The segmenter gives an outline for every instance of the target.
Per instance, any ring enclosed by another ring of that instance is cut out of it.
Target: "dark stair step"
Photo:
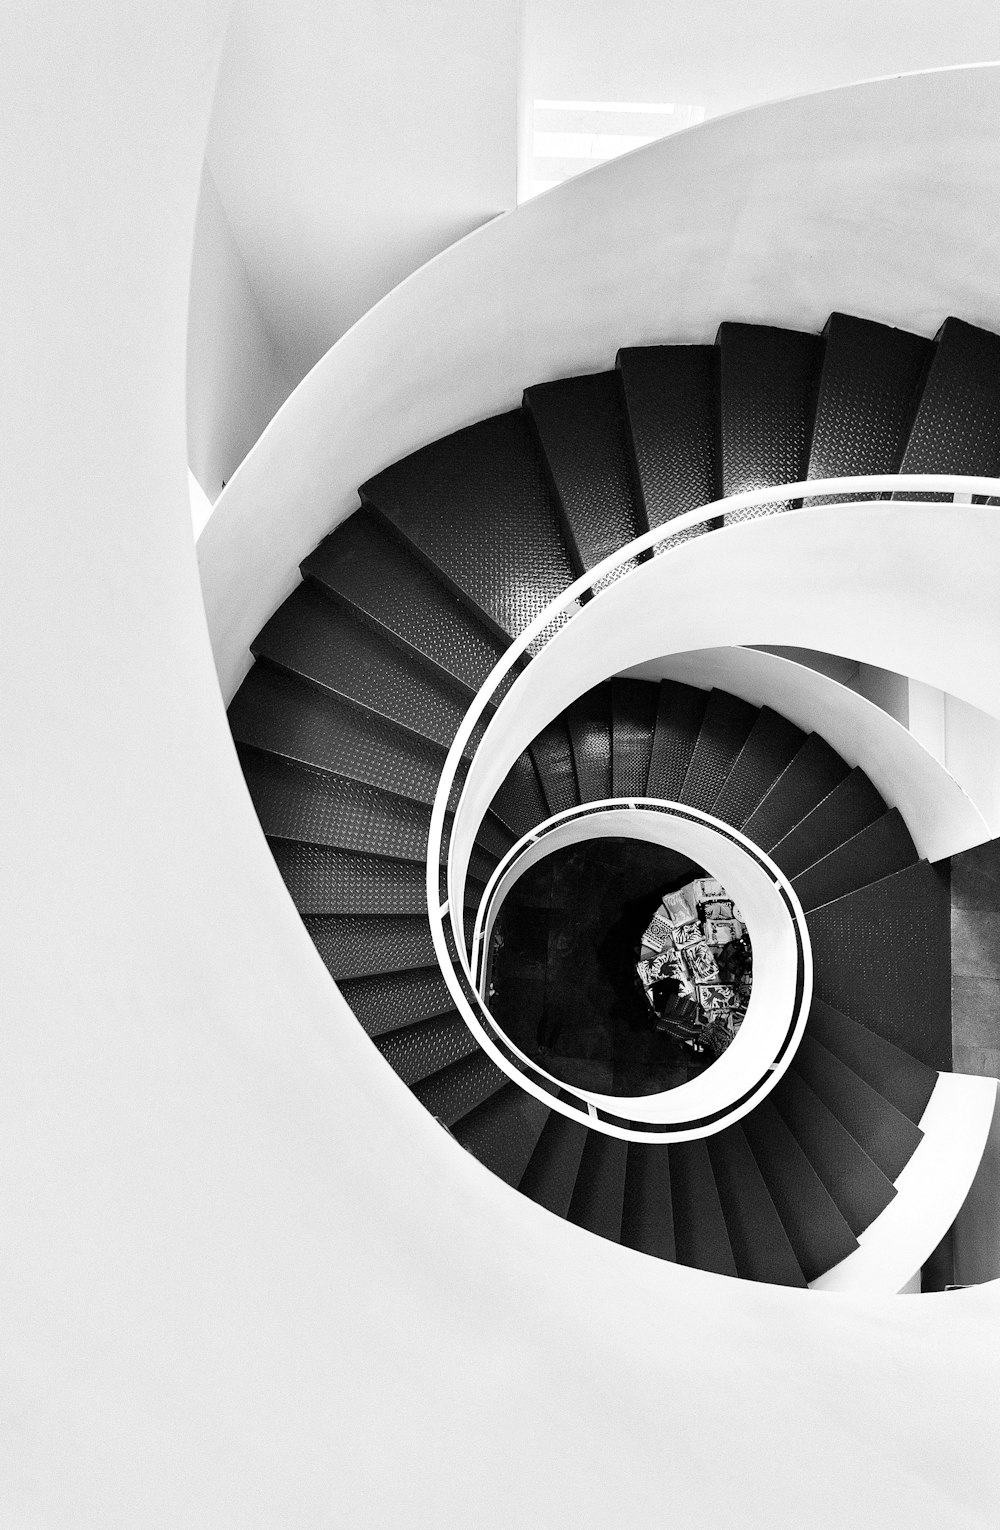
[[[806,912],[915,863],[919,857],[898,809],[892,809],[794,878],[793,885],[803,908]]]
[[[441,747],[299,677],[259,660],[250,670],[229,708],[229,725],[236,741],[299,763],[347,777],[429,805],[433,803],[445,757]]]
[[[743,833],[766,851],[771,850],[849,774],[850,768],[825,740],[815,733],[808,736],[795,756],[748,819],[741,825]]]
[[[424,867],[416,861],[398,861],[341,850],[327,846],[275,839],[268,844],[288,890],[300,913],[339,914],[426,914],[426,881]]]
[[[586,572],[646,529],[635,503],[630,472],[627,433],[618,375],[613,371],[557,380],[527,388],[523,405],[534,429],[546,467],[549,486],[559,512],[571,561],[577,574]]]
[[[932,342],[923,337],[878,323],[836,312],[831,315],[824,332],[824,351],[806,476],[810,479],[894,472],[899,470],[933,349]],[[805,504],[824,503],[822,497],[812,497]]]
[[[698,739],[710,693],[679,682],[664,680],[660,686],[656,724],[652,746],[646,796],[669,801],[676,801],[684,783]]]
[[[373,1037],[410,1026],[430,1017],[445,1014],[453,1009],[454,1001],[439,968],[435,965],[412,971],[393,972],[338,982],[340,992],[367,1034]]]
[[[923,1138],[920,1129],[806,1031],[792,1064],[796,1073],[825,1105],[888,1180],[894,1182]]]
[[[822,347],[819,336],[774,327],[730,322],[721,324],[718,334],[720,387],[721,473],[724,494],[729,495],[805,478],[816,388]],[[761,509],[744,509],[725,515],[726,525],[768,513]]]
[[[426,917],[398,916],[337,916],[305,915],[303,922],[331,974],[336,980],[425,968],[436,960],[430,929]]]
[[[302,584],[288,597],[251,645],[255,657],[265,657],[277,665],[447,748],[453,739],[467,708],[467,697],[455,684],[415,661],[366,622],[309,584]]]
[[[590,1131],[584,1148],[567,1217],[569,1221],[614,1242],[619,1242],[621,1233],[628,1143],[595,1131]]]
[[[857,1239],[772,1101],[767,1098],[740,1123],[806,1281],[812,1281],[838,1263],[857,1247]]]
[[[707,812],[724,786],[758,716],[758,708],[747,702],[724,691],[713,689],[709,696],[697,742],[678,798],[680,802]]]
[[[896,1194],[892,1181],[857,1142],[843,1123],[808,1084],[793,1063],[770,1097],[855,1235],[864,1231],[886,1207]]]
[[[610,686],[604,683],[579,696],[566,711],[566,717],[581,802],[603,800],[613,795]]]
[[[485,628],[453,594],[381,524],[363,509],[348,517],[301,565],[303,575],[322,585],[337,600],[350,607],[470,691],[477,692],[504,651],[505,644]]]
[[[694,1140],[670,1145],[670,1168],[672,1205],[677,1263],[733,1277],[738,1273],[705,1140]]]
[[[761,709],[722,789],[710,809],[714,816],[736,827],[741,826],[798,752],[806,739],[803,730],[766,706]]]
[[[483,1052],[477,1048],[475,1054],[467,1057],[422,1080],[413,1087],[413,1093],[426,1109],[446,1126],[450,1127],[504,1087],[509,1077]]]
[[[937,1072],[884,1038],[815,997],[810,1010],[808,1032],[909,1119],[918,1125],[939,1077]]]
[[[738,1274],[742,1278],[775,1284],[804,1287],[806,1282],[777,1212],[743,1132],[738,1124],[706,1139],[713,1174]]]
[[[570,1207],[581,1158],[589,1132],[583,1124],[573,1121],[556,1111],[552,1111],[541,1133],[537,1144],[518,1187],[521,1192],[557,1215],[565,1217]]]
[[[548,806],[542,792],[531,754],[527,751],[516,759],[492,800],[489,810],[519,839],[549,816]]]
[[[771,857],[791,880],[887,812],[887,804],[862,770],[856,767],[810,812],[782,839],[770,848]]]
[[[924,861],[810,912],[807,919],[814,961],[814,989],[815,995],[940,1072],[951,1069],[950,903],[947,887],[938,872]]]
[[[325,773],[240,746],[238,752],[244,776],[262,828],[269,837],[276,837],[422,863],[425,858],[430,811],[424,805],[345,778]]]
[[[475,844],[478,848],[499,860],[515,842],[516,836],[489,811],[482,821],[477,832]]]
[[[645,796],[660,692],[655,684],[644,681],[617,677],[611,681],[612,771],[612,795],[616,797],[640,797]]]
[[[950,316],[939,330],[928,372],[900,467],[901,472],[932,472],[995,475],[1000,471],[1000,336]],[[915,495],[901,490],[893,498],[948,499],[947,495]]]
[[[549,1107],[510,1081],[500,1090],[455,1123],[452,1132],[457,1141],[486,1167],[511,1186],[517,1186],[533,1153],[540,1134],[550,1113]]]
[[[431,566],[501,639],[517,636],[574,578],[545,477],[544,464],[521,409],[470,426],[425,447],[380,473],[361,487],[361,499],[394,526],[409,548]]]
[[[530,747],[550,816],[578,805],[580,798],[567,723],[564,716],[558,716],[537,735]]]
[[[622,349],[616,358],[630,431],[639,510],[648,527],[656,527],[721,497],[716,418],[716,374],[718,362],[716,347],[705,345],[670,345]]]
[[[377,1038],[376,1043],[380,1052],[404,1083],[413,1085],[478,1050],[478,1045],[461,1016],[454,1012],[419,1022],[405,1029],[387,1033]]]
[[[664,1144],[647,1144],[631,1142],[628,1149],[628,1159],[623,1198],[623,1209],[620,1241],[628,1247],[661,1259],[676,1260],[676,1249],[673,1226],[669,1148]]]

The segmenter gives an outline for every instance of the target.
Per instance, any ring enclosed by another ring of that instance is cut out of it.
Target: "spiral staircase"
[[[446,756],[469,705],[509,645],[585,572],[644,534],[712,501],[776,485],[860,474],[954,472],[991,475],[1000,471],[1000,337],[951,317],[934,341],[837,312],[820,335],[726,321],[713,345],[661,345],[621,350],[613,370],[530,386],[519,410],[481,421],[417,451],[361,486],[361,506],[302,562],[303,580],[252,643],[255,662],[230,707],[230,723],[253,802],[285,882],[328,969],[375,1046],[421,1101],[484,1166],[557,1216],[649,1255],[734,1277],[807,1286],[844,1261],[896,1194],[896,1182],[921,1142],[921,1121],[940,1073],[951,1068],[949,911],[946,881],[918,852],[902,815],[820,736],[724,690],[616,677],[584,692],[545,726],[516,761],[480,822],[464,888],[466,941],[488,880],[514,844],[552,816],[590,803],[637,798],[678,803],[739,831],[781,870],[803,909],[815,971],[805,1034],[775,1088],[738,1122],[693,1140],[664,1143],[616,1138],[527,1092],[478,1045],[441,970],[427,912],[425,861],[432,808]],[[758,512],[726,508],[711,523],[683,535],[706,535]]]

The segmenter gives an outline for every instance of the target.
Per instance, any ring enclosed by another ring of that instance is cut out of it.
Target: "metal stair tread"
[[[714,816],[736,827],[740,827],[795,756],[805,740],[805,734],[796,725],[767,706],[762,706],[743,747],[710,810]]]
[[[816,380],[821,354],[821,341],[816,335],[771,326],[728,322],[721,323],[716,342],[719,349],[719,415],[721,438],[721,479],[725,495],[801,480],[805,476]],[[759,516],[763,510],[738,510],[724,516],[725,525]]]
[[[697,741],[678,798],[680,802],[704,811],[708,810],[725,784],[757,718],[759,708],[716,687],[709,695]]]
[[[611,1241],[619,1242],[622,1223],[624,1190],[627,1160],[627,1142],[591,1130],[587,1137],[567,1215],[567,1220]]]
[[[773,1102],[855,1235],[860,1235],[888,1205],[896,1193],[892,1181],[851,1134],[846,1125],[810,1086],[793,1064],[770,1096]]]
[[[664,680],[660,686],[657,715],[651,754],[646,795],[668,801],[678,800],[699,735],[710,693],[683,683]]]
[[[806,1282],[793,1249],[744,1134],[738,1124],[706,1139],[713,1174],[738,1274],[741,1278],[774,1284],[804,1287]]]
[[[717,449],[716,394],[717,351],[712,345],[667,345],[620,349],[617,360],[629,430],[640,511],[650,529],[717,499],[721,491]]]
[[[849,767],[830,745],[816,733],[810,733],[800,749],[759,804],[741,827],[743,832],[768,852],[797,826],[849,773]]]
[[[637,513],[630,476],[626,426],[617,372],[609,371],[537,384],[524,392],[524,408],[534,430],[546,468],[549,487],[560,514],[564,536],[576,574],[583,574],[646,529]]]
[[[351,607],[472,693],[479,689],[507,646],[481,624],[461,601],[381,523],[361,508],[339,525],[301,564],[302,575],[322,585],[333,597]]]
[[[452,1126],[452,1134],[461,1145],[493,1173],[513,1187],[518,1185],[550,1112],[549,1107],[510,1081],[506,1085],[470,1111]]]
[[[831,792],[769,851],[771,857],[791,880],[886,812],[887,804],[864,772],[856,766]]]
[[[809,911],[916,862],[918,854],[898,809],[892,809],[790,880],[805,912]]]
[[[916,1125],[920,1122],[938,1078],[937,1072],[904,1050],[823,1001],[814,997],[808,1021],[808,1032]]]
[[[610,683],[611,710],[612,792],[613,797],[645,796],[658,706],[658,688],[654,683],[615,676]]]
[[[919,1128],[814,1037],[806,1031],[793,1063],[796,1073],[826,1106],[887,1179],[894,1182],[919,1144],[922,1134]]]

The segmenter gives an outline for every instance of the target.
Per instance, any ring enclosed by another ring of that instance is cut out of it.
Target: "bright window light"
[[[619,102],[535,99],[533,103],[530,159],[521,178],[519,200],[524,201],[592,167],[643,146],[663,136],[703,121],[705,107],[673,103]]]

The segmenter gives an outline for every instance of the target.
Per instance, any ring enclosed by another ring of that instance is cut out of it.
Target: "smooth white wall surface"
[[[210,170],[205,164],[199,196],[192,261],[187,356],[188,453],[191,467],[206,494],[213,502],[298,380],[264,319]]]
[[[769,705],[807,732],[816,731],[852,766],[861,766],[891,807],[898,807],[921,855],[933,861],[992,838],[989,823],[976,799],[910,731],[872,701],[807,665],[753,647],[728,647],[675,653],[643,663],[628,672],[643,680],[674,679],[706,689],[716,687],[733,692],[757,706]]]
[[[155,8],[136,0],[42,1],[0,11],[0,173],[6,213],[0,228],[0,382],[5,424],[0,483],[10,515],[0,575],[4,630],[2,1159],[4,1256],[0,1263],[0,1523],[29,1530],[272,1530],[278,1526],[590,1529],[673,1516],[695,1530],[733,1524],[979,1526],[1000,1517],[995,1465],[998,1298],[992,1289],[915,1302],[842,1300],[742,1284],[655,1262],[563,1223],[512,1192],[457,1147],[385,1065],[337,996],[282,885],[250,808],[222,715],[199,598],[185,478],[187,286],[204,135],[225,7],[207,0]]]
[[[930,0],[894,0],[874,6],[863,0],[843,0],[835,6],[802,6],[794,0],[772,0],[765,6],[748,6],[732,0],[619,0],[611,7],[602,0],[524,0],[524,92],[527,97],[697,104],[711,115],[754,103],[908,71],[996,60],[1000,55],[1000,17],[992,0],[968,0],[948,9]]]
[[[932,335],[948,312],[1000,330],[1000,220],[983,215],[1000,201],[995,125],[1000,109],[1000,69],[983,68],[886,81],[765,107],[710,122],[595,170],[489,224],[415,273],[347,332],[296,391],[225,491],[199,547],[205,603],[223,693],[230,697],[248,665],[248,644],[296,581],[299,560],[357,504],[356,485],[408,451],[474,420],[516,405],[529,382],[611,366],[618,346],[664,341],[709,341],[724,317],[819,330],[834,307]]]
[[[516,196],[517,3],[513,0],[438,0],[417,5],[408,0],[280,0],[236,0],[222,61],[207,155],[266,321],[283,342],[297,381],[353,322],[417,266],[484,221],[513,206]]]

